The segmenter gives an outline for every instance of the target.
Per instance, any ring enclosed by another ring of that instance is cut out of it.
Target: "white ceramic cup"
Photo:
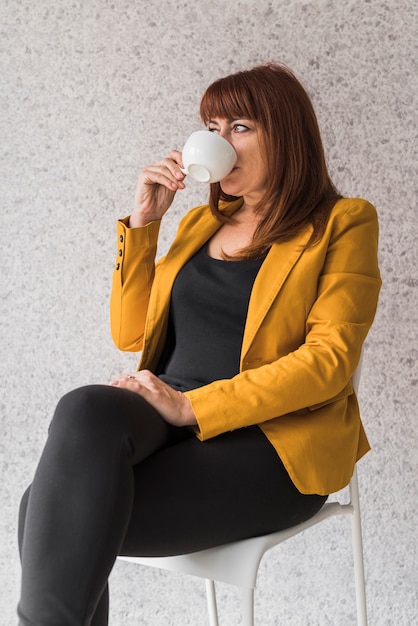
[[[225,139],[219,135],[207,130],[200,130],[192,133],[185,143],[182,152],[183,165],[182,172],[200,182],[211,183],[217,182],[221,180],[230,173],[236,163],[237,155],[231,144]]]

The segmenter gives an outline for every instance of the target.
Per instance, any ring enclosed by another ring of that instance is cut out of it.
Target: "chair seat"
[[[167,570],[174,571],[248,588],[255,588],[259,564],[265,552],[277,545],[330,517],[353,513],[353,507],[349,504],[345,505],[336,502],[325,504],[317,514],[308,520],[290,528],[270,534],[243,540],[188,554],[162,557],[136,557],[120,556],[119,559],[135,563]]]

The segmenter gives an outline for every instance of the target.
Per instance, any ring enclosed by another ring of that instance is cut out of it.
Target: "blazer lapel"
[[[255,280],[251,295],[244,334],[242,349],[242,355],[246,354],[269,309],[277,297],[292,269],[303,253],[304,247],[308,242],[313,228],[309,226],[299,235],[290,241],[273,245],[270,250]]]

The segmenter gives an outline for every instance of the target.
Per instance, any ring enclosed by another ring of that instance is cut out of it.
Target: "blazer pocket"
[[[330,404],[337,401],[348,397],[354,393],[354,390],[351,381],[338,393],[338,394],[331,398],[325,401],[309,406],[308,407],[309,411],[314,411]]]

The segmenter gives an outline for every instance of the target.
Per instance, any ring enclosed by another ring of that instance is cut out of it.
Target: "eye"
[[[240,133],[246,132],[250,130],[249,127],[243,124],[239,123],[238,123],[234,125],[233,128],[235,132]]]
[[[214,133],[219,133],[219,128],[211,126],[208,126],[208,131]]]

